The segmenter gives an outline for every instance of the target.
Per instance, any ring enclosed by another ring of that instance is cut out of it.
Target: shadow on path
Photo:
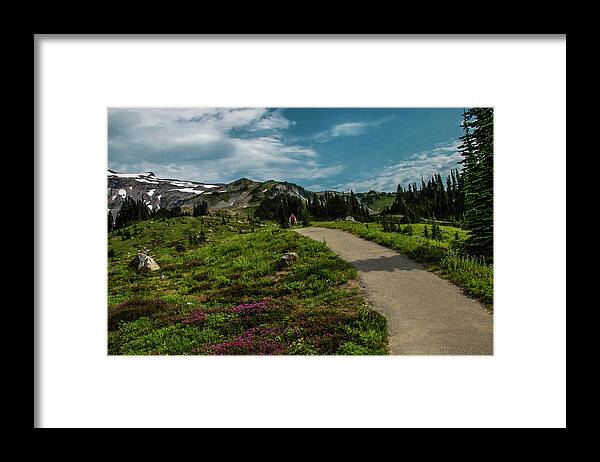
[[[359,270],[365,272],[373,272],[384,271],[388,272],[401,271],[411,271],[416,270],[423,271],[427,271],[424,266],[409,259],[401,255],[394,256],[382,256],[374,258],[362,259],[357,260],[351,259],[347,260]]]
[[[340,230],[310,227],[296,230],[301,234],[319,241],[325,240],[327,246],[357,269],[371,306],[386,317],[388,329],[390,354],[409,355],[493,355],[493,316],[478,302],[465,296],[459,288],[429,271],[422,265],[395,251]]]

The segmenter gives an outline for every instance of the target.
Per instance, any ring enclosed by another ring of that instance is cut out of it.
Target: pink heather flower
[[[229,354],[238,355],[262,355],[285,354],[285,346],[272,340],[258,338],[259,335],[267,335],[273,333],[275,329],[269,328],[265,328],[255,327],[248,330],[233,340],[228,342],[207,346],[202,350],[206,353],[216,355],[225,355]]]
[[[264,312],[268,307],[268,302],[262,301],[260,302],[256,302],[244,304],[237,305],[232,308],[232,312],[242,315],[247,315],[245,316],[260,314]]]
[[[181,321],[184,324],[190,324],[202,321],[204,321],[207,317],[206,313],[200,309],[195,309],[197,310],[192,311],[188,316]]]

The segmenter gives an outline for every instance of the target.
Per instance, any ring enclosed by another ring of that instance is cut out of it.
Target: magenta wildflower
[[[204,348],[203,352],[208,354],[219,355],[266,355],[285,354],[285,345],[271,339],[259,337],[266,336],[276,333],[274,328],[255,327],[248,330],[233,340],[228,342],[208,346]]]
[[[268,307],[268,303],[265,301],[256,302],[243,304],[235,306],[231,309],[233,313],[239,314],[244,316],[248,316],[260,314],[264,312]]]
[[[188,316],[181,321],[184,324],[191,324],[202,321],[206,320],[207,316],[205,312],[200,309],[195,309],[197,310],[192,311]]]

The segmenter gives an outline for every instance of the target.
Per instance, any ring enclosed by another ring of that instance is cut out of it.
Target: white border
[[[218,427],[222,426],[427,427],[561,427],[566,425],[566,199],[564,194],[566,151],[566,40],[561,36],[548,39],[425,39],[413,38],[272,40],[178,38],[154,40],[37,38],[39,88],[38,217],[39,242],[38,321],[39,402],[36,425],[47,427]],[[278,358],[201,358],[197,357],[135,358],[106,356],[106,274],[105,267],[106,107],[178,107],[245,106],[459,107],[472,105],[495,106],[496,155],[495,160],[495,353],[494,357]]]

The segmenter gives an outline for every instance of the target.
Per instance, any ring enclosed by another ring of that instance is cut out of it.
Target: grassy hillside
[[[205,217],[182,217],[141,222],[129,227],[132,237],[125,240],[114,233],[109,233],[108,284],[108,352],[112,355],[179,354],[387,354],[387,338],[385,318],[367,307],[364,297],[356,283],[356,272],[352,266],[338,258],[323,244],[269,224],[258,225],[253,232],[251,225],[240,217],[230,218],[226,224],[220,216]],[[137,274],[128,263],[142,247],[148,248],[161,270]],[[285,251],[297,252],[299,259],[288,269],[276,272],[275,264]],[[208,239],[205,244],[191,244],[187,234],[198,233],[202,228]]]
[[[395,199],[395,193],[370,191],[363,193],[356,193],[356,195],[361,201],[365,205],[371,209],[380,212],[386,207],[390,207],[393,203]]]
[[[491,309],[493,304],[493,267],[478,259],[462,256],[454,250],[467,236],[467,231],[450,226],[439,226],[443,231],[442,240],[432,240],[422,236],[426,224],[412,224],[413,232],[411,236],[394,232],[384,232],[379,223],[341,222],[313,222],[314,226],[339,229],[350,232],[364,238],[399,251],[416,261],[428,265],[431,270],[448,279],[463,289],[466,294],[478,299]],[[428,225],[429,231],[432,226]]]

